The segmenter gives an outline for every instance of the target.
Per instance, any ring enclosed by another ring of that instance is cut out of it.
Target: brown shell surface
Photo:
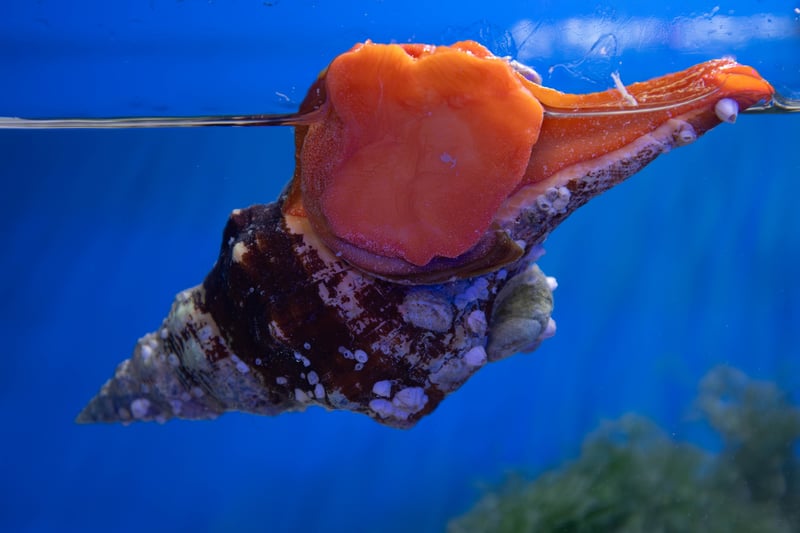
[[[320,246],[303,217],[285,217],[277,203],[234,211],[225,229],[219,259],[202,285],[181,293],[160,330],[141,339],[132,358],[120,365],[115,375],[79,416],[81,422],[105,421],[166,420],[172,418],[211,418],[230,409],[272,415],[287,411],[302,410],[311,405],[362,412],[389,426],[411,427],[487,362],[502,358],[523,347],[534,348],[547,329],[553,300],[545,276],[529,262],[518,264],[528,287],[536,287],[537,299],[526,294],[522,314],[529,319],[500,338],[491,338],[493,303],[516,272],[503,270],[476,278],[432,286],[409,286],[373,278],[341,261]],[[517,324],[519,317],[513,305],[503,303],[509,323]],[[515,303],[513,295],[506,294],[502,301]],[[538,306],[526,311],[535,300]]]

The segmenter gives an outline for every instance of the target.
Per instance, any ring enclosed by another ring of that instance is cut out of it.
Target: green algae
[[[736,532],[771,533],[800,531],[800,465],[793,448],[800,435],[800,412],[775,384],[752,380],[740,371],[727,367],[716,367],[702,380],[695,406],[697,413],[718,433],[722,443],[721,452],[713,454],[689,443],[675,441],[650,420],[637,415],[626,415],[618,420],[604,423],[585,439],[579,459],[530,481],[514,477],[497,491],[484,495],[472,510],[449,523],[448,533],[477,532],[553,532],[574,533],[597,532],[652,533],[690,532],[727,533]]]

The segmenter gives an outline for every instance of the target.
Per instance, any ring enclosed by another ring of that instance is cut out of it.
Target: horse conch
[[[690,143],[721,122],[735,122],[738,111],[771,98],[774,89],[752,69],[728,59],[708,61],[684,71],[598,93],[572,95],[542,86],[530,68],[494,55],[476,42],[466,41],[449,46],[360,44],[334,59],[313,84],[296,117],[296,174],[276,203],[234,210],[224,231],[219,258],[203,283],[179,294],[159,330],[140,339],[131,358],[125,361],[78,417],[79,422],[101,422],[212,418],[231,410],[270,415],[317,406],[361,412],[382,423],[403,428],[412,426],[485,364],[537,346],[556,331],[552,318],[554,279],[546,277],[535,264],[547,235],[579,206],[637,172],[663,152]]]

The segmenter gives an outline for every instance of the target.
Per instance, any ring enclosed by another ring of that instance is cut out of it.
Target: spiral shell
[[[520,264],[519,271],[502,271],[442,286],[418,287],[377,280],[338,260],[321,245],[305,218],[283,217],[278,203],[234,211],[225,230],[220,257],[203,284],[180,293],[159,330],[140,339],[131,358],[120,364],[113,376],[77,418],[79,422],[125,422],[182,418],[197,419],[212,418],[231,410],[269,415],[302,410],[312,405],[365,413],[385,425],[408,428],[428,413],[486,363],[513,354],[521,342],[532,349],[547,334],[553,302],[548,281],[533,263]],[[519,319],[521,304],[529,326],[505,339],[506,321]],[[503,289],[513,283],[530,291]]]

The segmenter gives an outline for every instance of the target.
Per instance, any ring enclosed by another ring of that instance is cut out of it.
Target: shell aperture
[[[499,206],[520,183],[539,132],[544,110],[506,61],[492,56],[484,47],[470,42],[451,46],[385,45],[366,43],[335,59],[324,74],[328,111],[322,122],[309,126],[299,158],[303,204],[314,227],[326,243],[349,260],[370,270],[366,254],[422,269],[436,257],[455,259],[474,247],[486,233]]]

